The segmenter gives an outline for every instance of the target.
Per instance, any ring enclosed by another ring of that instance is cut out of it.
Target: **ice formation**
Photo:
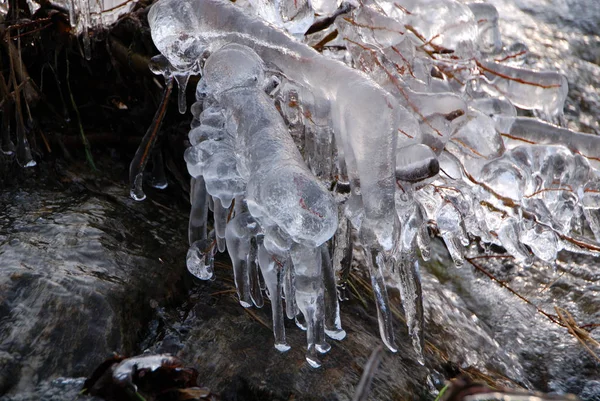
[[[567,80],[558,73],[527,70],[520,55],[507,52],[502,45],[496,8],[488,4],[441,0],[364,0],[349,7],[336,1],[256,0],[234,4],[227,0],[158,0],[148,15],[154,42],[164,57],[159,71],[166,76],[168,92],[176,79],[182,92],[190,74],[200,74],[185,160],[192,178],[187,269],[202,280],[212,278],[214,253],[227,250],[232,260],[239,302],[245,307],[263,307],[265,293],[271,301],[276,349],[287,350],[284,328],[284,314],[308,332],[307,360],[313,368],[320,365],[318,354],[329,350],[325,335],[338,340],[345,336],[340,320],[336,283],[352,261],[351,229],[357,231],[375,294],[381,338],[391,351],[397,350],[387,288],[399,288],[409,330],[419,361],[423,360],[423,312],[418,260],[429,258],[430,230],[442,237],[456,266],[463,265],[466,246],[474,240],[504,247],[516,260],[528,265],[536,258],[551,262],[560,250],[598,254],[600,249],[600,181],[598,175],[599,137],[576,133],[532,117],[519,117],[516,110],[528,110],[547,120],[559,121],[567,92]],[[304,37],[316,14],[338,13],[334,26]],[[144,164],[137,158],[131,169],[134,197],[142,200],[141,175]],[[214,231],[207,231],[208,209],[213,210]],[[336,35],[334,45],[325,50],[322,44]],[[185,101],[180,95],[180,111],[185,111]]]
[[[119,17],[133,10],[138,0],[48,0],[52,5],[61,9],[68,10],[70,22],[74,34],[78,35],[82,34],[83,49],[86,59],[91,60],[91,43],[90,30],[102,28],[110,25],[116,22]],[[27,0],[26,2],[32,14],[39,9],[41,2],[33,0]],[[0,0],[0,13],[5,13],[8,11],[7,0]]]
[[[90,29],[96,29],[113,24],[121,16],[131,11],[138,0],[53,0],[54,3],[69,10],[71,26],[74,28],[75,34],[82,34],[84,54],[86,59],[91,60],[91,40],[89,32]]]

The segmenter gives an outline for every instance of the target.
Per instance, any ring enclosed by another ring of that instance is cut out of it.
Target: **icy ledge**
[[[271,300],[276,348],[285,352],[284,314],[308,332],[307,360],[313,368],[320,365],[318,354],[330,350],[324,335],[341,340],[345,335],[340,322],[336,282],[349,269],[352,258],[351,229],[357,229],[375,294],[381,337],[391,351],[397,350],[386,287],[398,286],[417,358],[423,362],[423,310],[417,258],[429,258],[429,230],[442,237],[457,267],[464,263],[464,248],[473,240],[501,246],[525,265],[537,258],[551,262],[560,250],[598,254],[600,250],[600,188],[597,169],[600,142],[597,137],[575,133],[532,118],[517,117],[516,107],[531,110],[546,118],[559,121],[567,91],[566,79],[558,73],[532,71],[522,68],[523,52],[511,53],[503,49],[497,25],[498,14],[492,6],[481,3],[466,5],[455,1],[369,0],[337,19],[338,46],[345,46],[349,53],[327,50],[328,58],[279,29],[226,0],[159,0],[148,13],[153,40],[165,59],[159,70],[167,79],[167,95],[176,79],[182,92],[190,74],[202,74],[192,111],[194,118],[185,157],[192,180],[188,270],[201,279],[212,278],[214,252],[228,250],[232,260],[238,297],[243,307],[264,306],[264,292]],[[277,2],[278,7],[261,9],[252,1],[257,13],[300,37],[308,27],[306,9],[311,3],[293,0]],[[144,199],[141,184],[143,165],[137,157],[131,168],[134,198]],[[207,233],[208,208],[214,212],[214,231]],[[321,2],[318,6],[333,11],[338,2]],[[185,100],[180,94],[180,111],[185,112]],[[583,237],[590,228],[596,238]],[[354,69],[332,58],[345,59]]]

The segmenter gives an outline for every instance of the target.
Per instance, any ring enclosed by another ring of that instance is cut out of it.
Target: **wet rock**
[[[4,401],[51,400],[73,400],[75,383],[81,387],[84,381],[71,377],[90,376],[96,366],[115,351],[130,357],[142,352],[171,353],[199,372],[197,385],[208,388],[224,400],[351,400],[373,347],[381,344],[374,307],[358,261],[351,276],[355,289],[348,287],[349,300],[341,304],[342,320],[348,336],[341,342],[331,340],[332,350],[322,357],[323,368],[311,369],[304,360],[305,334],[290,320],[285,322],[290,351],[281,354],[273,346],[269,308],[244,310],[236,299],[229,262],[222,258],[216,265],[216,281],[198,282],[185,271],[186,216],[173,202],[180,194],[153,194],[148,202],[138,203],[127,198],[127,185],[87,178],[73,180],[72,173],[66,184],[38,177],[5,189],[0,198],[3,206],[0,210],[0,282],[2,298],[0,305],[0,375]],[[392,293],[399,351],[396,355],[386,352],[373,380],[369,399],[431,399],[446,380],[463,373],[490,383],[562,393],[572,392],[589,401],[596,397],[598,364],[568,333],[470,265],[456,269],[444,247],[435,241],[432,260],[421,266],[426,323],[425,367],[418,363],[402,320],[399,295]],[[568,309],[579,324],[598,320],[600,278],[589,260],[572,258],[557,267],[536,265],[526,270],[500,259],[480,260],[485,268],[548,311],[555,305]],[[187,289],[177,281],[196,284]]]
[[[85,379],[83,378],[67,378],[59,377],[52,380],[40,382],[30,391],[18,394],[14,394],[10,396],[6,396],[0,397],[1,400],[20,401],[71,401],[80,399],[87,401],[104,401],[100,398],[96,397],[90,397],[80,398],[79,395]]]
[[[274,349],[269,307],[245,309],[240,306],[235,295],[231,274],[231,268],[224,263],[216,263],[216,280],[212,282],[200,282],[191,290],[189,299],[178,308],[166,310],[161,319],[160,329],[151,335],[155,343],[149,348],[153,353],[174,352],[183,360],[193,364],[199,373],[199,384],[221,394],[222,399],[253,400],[287,400],[293,397],[299,400],[349,400],[353,397],[367,361],[373,349],[381,343],[372,295],[362,285],[359,270],[353,273],[353,285],[357,291],[349,293],[350,299],[341,304],[342,322],[348,336],[342,341],[328,340],[333,348],[322,357],[322,368],[312,369],[304,360],[305,335],[292,320],[286,320],[286,339],[292,348],[284,354]],[[473,314],[457,296],[425,268],[423,272],[424,291],[426,291],[427,343],[425,349],[426,367],[419,364],[403,322],[398,294],[391,293],[396,314],[396,331],[399,349],[398,353],[385,352],[372,384],[369,399],[376,400],[399,399],[434,399],[434,386],[443,386],[443,381],[462,373],[470,373],[474,377],[484,377],[492,382],[510,385],[523,376],[523,369],[519,362],[511,359],[494,339],[486,325],[473,323]],[[438,246],[443,253],[435,263],[441,263],[443,269],[454,265],[448,255]],[[454,370],[445,368],[449,364],[456,366]]]
[[[170,206],[157,207],[160,202],[140,204],[128,199],[127,185],[107,181],[72,180],[62,176],[62,182],[41,170],[27,173],[28,179],[6,187],[0,195],[0,326],[0,395],[23,394],[34,391],[37,384],[50,381],[60,376],[79,377],[89,375],[96,365],[114,352],[130,355],[136,350],[139,337],[156,306],[166,302],[178,293],[177,284],[184,270],[185,242],[172,239],[185,237],[185,216]]]
[[[178,344],[180,358],[195,363],[195,367],[199,372],[199,384],[221,393],[223,399],[259,400],[287,400],[293,397],[304,400],[346,400],[351,398],[373,347],[381,343],[373,304],[367,309],[358,301],[343,305],[342,318],[348,337],[340,342],[330,340],[332,348],[322,359],[323,366],[319,369],[311,368],[305,361],[305,334],[290,320],[286,320],[286,335],[292,349],[285,353],[278,352],[273,345],[273,337],[270,327],[270,308],[244,310],[232,294],[228,271],[219,268],[217,280],[212,283],[201,283],[192,293],[192,299],[185,305],[165,316],[170,321],[153,351],[162,352],[165,347],[172,350],[173,344]],[[406,333],[400,352],[394,355],[386,355],[375,378],[373,388],[374,399],[391,399],[394,395],[401,398],[414,396],[423,391],[427,378],[427,370],[416,362],[409,339]]]
[[[563,394],[572,393],[584,400],[595,400],[600,365],[565,328],[551,321],[530,305],[469,264],[459,269],[455,267],[442,244],[434,240],[432,261],[421,265],[426,323],[425,367],[418,364],[405,328],[400,319],[396,320],[397,341],[400,348],[397,354],[386,352],[374,378],[369,399],[434,399],[434,387],[441,388],[446,380],[462,374],[493,385]],[[351,400],[367,360],[374,347],[381,344],[371,296],[355,277],[359,272],[355,270],[350,277],[358,292],[350,292],[350,299],[341,304],[342,321],[348,336],[341,342],[330,340],[332,350],[322,357],[322,369],[312,369],[304,361],[304,333],[290,320],[286,320],[286,336],[292,349],[283,354],[273,348],[269,307],[244,310],[236,299],[229,265],[217,263],[216,282],[199,282],[190,292],[189,299],[177,308],[164,310],[148,343],[152,352],[173,352],[199,370],[199,383],[222,395],[222,399],[259,400],[287,400],[291,397],[302,400]],[[585,259],[565,254],[570,262],[559,261],[557,267],[538,265],[525,269],[512,264],[510,258],[473,259],[474,263],[505,282],[543,310],[552,312],[554,305],[568,309],[578,324],[596,321],[598,310],[598,275]],[[399,294],[392,294],[392,303],[401,317]],[[481,255],[479,250],[473,247],[471,255]],[[589,333],[597,338],[597,328]],[[565,263],[572,263],[572,268],[566,270]]]
[[[451,354],[457,350],[471,348],[471,360],[460,360],[460,354],[454,354],[451,359],[460,364],[478,366],[484,371],[492,371],[507,363],[520,369],[507,376],[514,384],[534,390],[559,394],[571,393],[583,400],[594,400],[600,393],[591,393],[600,374],[600,361],[589,350],[598,354],[600,350],[588,341],[589,351],[573,336],[558,317],[554,307],[569,311],[577,326],[584,327],[588,335],[597,341],[600,337],[600,330],[595,324],[600,316],[600,276],[595,259],[566,253],[559,254],[559,260],[552,264],[536,263],[528,268],[517,266],[511,258],[502,256],[489,258],[483,253],[460,269],[450,266],[430,264],[427,269],[434,275],[434,281],[425,280],[430,283],[438,282],[438,288],[451,302],[429,310],[429,316],[439,319],[452,315],[451,310],[459,304],[467,314],[468,321],[456,322],[448,321],[448,325],[457,335],[448,337],[451,343],[461,339],[464,343],[449,344]],[[477,347],[472,347],[476,338],[471,336],[474,331],[486,332],[490,342],[484,355],[478,355]],[[489,273],[515,292],[509,290],[490,278]],[[431,293],[424,290],[426,301]],[[492,352],[503,358],[490,357]],[[487,354],[487,362],[482,356]]]

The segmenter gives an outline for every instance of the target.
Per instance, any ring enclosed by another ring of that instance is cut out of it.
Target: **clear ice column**
[[[295,274],[295,297],[298,308],[302,313],[306,321],[307,331],[307,348],[306,359],[312,367],[320,367],[321,363],[318,357],[318,352],[322,353],[328,351],[331,347],[325,342],[324,321],[324,295],[322,277],[321,263],[322,257],[320,248],[311,247],[295,244],[291,250],[291,257],[293,262]]]
[[[275,341],[275,348],[282,352],[289,351],[290,347],[286,342],[284,322],[284,313],[282,301],[282,286],[284,277],[283,264],[280,264],[274,255],[269,254],[262,243],[258,250],[258,259],[262,274],[270,296],[272,312],[273,330]]]

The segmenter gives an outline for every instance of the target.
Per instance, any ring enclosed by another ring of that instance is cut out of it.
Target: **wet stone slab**
[[[286,320],[287,341],[293,348],[284,354],[274,349],[269,306],[244,310],[236,298],[230,264],[226,258],[219,257],[215,281],[199,282],[185,271],[186,227],[185,206],[175,206],[180,193],[152,194],[145,203],[130,201],[126,185],[107,181],[69,180],[66,184],[31,176],[29,181],[5,188],[0,198],[0,378],[2,401],[73,400],[84,382],[77,377],[89,376],[96,366],[115,351],[130,357],[143,352],[171,353],[199,371],[198,383],[227,400],[290,400],[351,400],[371,351],[381,343],[375,310],[359,258],[351,277],[355,291],[348,286],[349,300],[341,303],[342,323],[348,335],[342,342],[330,340],[333,349],[322,357],[323,368],[311,369],[304,360],[305,334],[290,320]],[[570,392],[590,401],[598,397],[598,363],[565,329],[555,324],[467,263],[462,269],[455,268],[445,248],[436,241],[431,262],[421,265],[426,324],[425,367],[419,365],[404,325],[397,292],[392,294],[392,304],[396,310],[395,329],[400,352],[393,354],[386,352],[374,379],[369,399],[433,399],[432,387],[462,372],[493,383],[560,393]],[[503,259],[477,259],[483,267],[548,312],[556,305],[570,311],[578,324],[598,321],[598,275],[592,261],[566,254],[556,267],[537,265],[524,270]],[[598,328],[591,330],[591,337],[598,338]]]
[[[106,181],[97,187],[85,189],[85,185],[70,183],[49,183],[52,179],[32,175],[27,181],[5,188],[0,195],[0,394],[27,394],[40,383],[50,381],[60,376],[79,377],[89,375],[98,364],[115,352],[128,355],[137,351],[137,342],[155,308],[173,297],[185,266],[182,262],[184,255],[184,242],[172,240],[183,237],[185,232],[185,217],[179,211],[150,204],[139,204],[128,199],[126,187]]]

